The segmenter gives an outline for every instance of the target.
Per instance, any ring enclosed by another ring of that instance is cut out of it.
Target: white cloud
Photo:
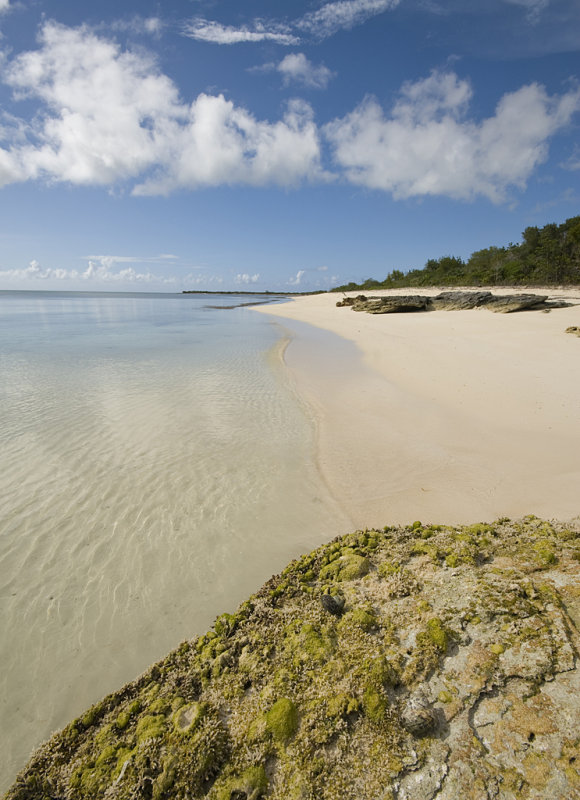
[[[287,284],[297,286],[301,284],[302,280],[306,273],[306,271],[302,269],[303,270],[298,270],[295,276],[289,278]]]
[[[171,285],[176,283],[174,276],[159,276],[148,271],[142,272],[131,267],[117,270],[113,267],[115,263],[133,260],[122,257],[110,256],[103,256],[93,260],[89,260],[86,269],[43,268],[38,261],[33,259],[26,268],[5,270],[0,270],[0,279],[13,282],[41,281],[47,283],[64,282],[106,284],[118,286],[122,284]]]
[[[244,284],[257,283],[260,278],[260,274],[258,273],[251,275],[247,273],[237,274],[235,280],[236,284]]]
[[[471,92],[470,85],[452,73],[433,72],[427,79],[405,86],[389,117],[374,99],[368,99],[348,115],[326,126],[326,136],[333,146],[335,160],[352,183],[390,192],[397,198],[427,195],[443,195],[464,200],[483,195],[495,202],[503,201],[509,187],[523,188],[535,167],[546,159],[548,139],[568,123],[573,113],[580,110],[580,92],[576,89],[561,96],[549,97],[542,86],[532,83],[502,97],[493,116],[478,123],[466,118]]]
[[[0,14],[1,14],[9,10],[10,6],[10,0],[0,0]]]
[[[85,27],[74,29],[48,22],[41,31],[39,49],[18,55],[5,69],[5,79],[20,97],[40,100],[42,112],[27,132],[27,143],[13,141],[10,149],[0,150],[0,183],[40,177],[77,184],[111,185],[120,181],[138,179],[136,194],[167,193],[177,188],[241,183],[253,185],[276,184],[290,186],[304,179],[321,178],[319,137],[310,106],[292,100],[282,120],[274,122],[257,121],[249,112],[221,96],[199,95],[190,105],[183,102],[174,83],[160,71],[151,56],[121,49],[116,43],[95,35]]]
[[[251,42],[271,41],[286,46],[299,44],[301,38],[291,31],[303,31],[319,39],[323,39],[333,35],[343,29],[350,29],[365,22],[370,18],[397,6],[401,0],[339,0],[324,5],[315,11],[310,12],[288,24],[271,20],[255,19],[251,26],[234,27],[200,17],[196,17],[185,24],[183,31],[184,35],[197,40],[223,45],[227,45]]]
[[[127,31],[134,34],[144,35],[148,35],[156,37],[161,34],[165,26],[165,24],[161,18],[157,17],[143,17],[138,14],[128,19],[118,19],[108,26],[110,30],[122,32]]]
[[[505,2],[522,7],[527,11],[527,17],[530,22],[537,22],[543,10],[548,7],[550,0],[505,0]]]
[[[177,188],[192,188],[230,184],[243,184],[261,186],[273,183],[284,186],[294,185],[301,180],[323,179],[325,175],[320,167],[320,146],[318,130],[313,120],[312,108],[300,100],[291,100],[283,120],[273,123],[258,121],[246,109],[238,108],[222,95],[212,96],[201,94],[191,106],[187,122],[174,129],[170,155],[163,167],[161,175],[153,177],[136,188],[136,195],[165,194]]]
[[[349,29],[364,22],[368,19],[395,7],[399,4],[399,0],[340,0],[336,2],[327,3],[318,10],[308,13],[295,23],[298,28],[306,31],[319,38],[326,38],[343,29]]]
[[[324,89],[335,74],[324,65],[315,65],[307,59],[304,53],[293,53],[285,56],[276,68],[282,75],[285,83],[295,82],[310,88]]]
[[[228,45],[241,43],[269,41],[288,46],[297,44],[299,40],[291,33],[287,26],[279,23],[258,20],[254,21],[252,28],[245,26],[237,28],[197,17],[189,21],[183,28],[184,35],[197,40],[223,45]]]

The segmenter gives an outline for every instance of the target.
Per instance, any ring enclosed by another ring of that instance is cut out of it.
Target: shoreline
[[[567,326],[580,325],[580,288],[536,291],[579,304],[551,310],[549,314],[533,311],[498,315],[484,309],[406,314],[370,315],[335,306],[344,295],[336,293],[297,298],[288,303],[254,309],[282,320],[291,329],[306,324],[312,328],[300,328],[286,352],[285,361],[298,391],[302,393],[317,420],[318,461],[323,479],[340,505],[357,526],[407,524],[418,518],[439,523],[457,524],[530,514],[566,520],[579,514],[577,492],[580,476],[577,454],[580,450],[580,354],[577,339],[564,333]],[[339,336],[352,347],[346,364],[334,363],[331,342],[321,343],[317,328]],[[404,294],[407,290],[381,290],[372,295]],[[421,290],[421,294],[437,294],[439,289]],[[520,292],[518,286],[501,294]]]

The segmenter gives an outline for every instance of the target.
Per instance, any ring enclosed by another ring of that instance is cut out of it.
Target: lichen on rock
[[[233,613],[219,616],[211,632],[183,644],[135,681],[102,700],[36,751],[6,796],[8,800],[78,800],[151,798],[155,800],[315,800],[436,799],[565,800],[580,796],[580,670],[578,666],[580,607],[580,519],[564,525],[529,516],[519,521],[503,520],[460,527],[423,524],[353,532],[296,560]]]

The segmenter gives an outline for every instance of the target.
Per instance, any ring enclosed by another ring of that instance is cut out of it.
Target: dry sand
[[[297,298],[290,303],[261,307],[259,311],[276,316],[296,337],[286,352],[286,361],[298,388],[317,420],[319,469],[334,495],[356,527],[411,522],[465,523],[533,514],[567,520],[580,514],[580,338],[564,333],[567,326],[580,326],[580,289],[532,291],[566,299],[576,305],[546,313],[536,311],[502,314],[484,310],[372,315],[335,307],[340,293]],[[325,329],[355,344],[363,358],[353,358],[348,345],[333,338],[330,345],[302,322]],[[368,294],[409,293],[436,294],[439,290],[395,291]]]

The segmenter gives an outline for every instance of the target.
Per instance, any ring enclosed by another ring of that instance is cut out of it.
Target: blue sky
[[[580,213],[580,2],[573,0],[303,0],[285,4],[262,0],[126,0],[89,5],[70,0],[0,0],[0,289],[25,289],[179,291],[183,289],[310,290],[423,265],[427,259],[449,254],[465,257],[481,247],[519,241],[524,227],[562,221]]]

